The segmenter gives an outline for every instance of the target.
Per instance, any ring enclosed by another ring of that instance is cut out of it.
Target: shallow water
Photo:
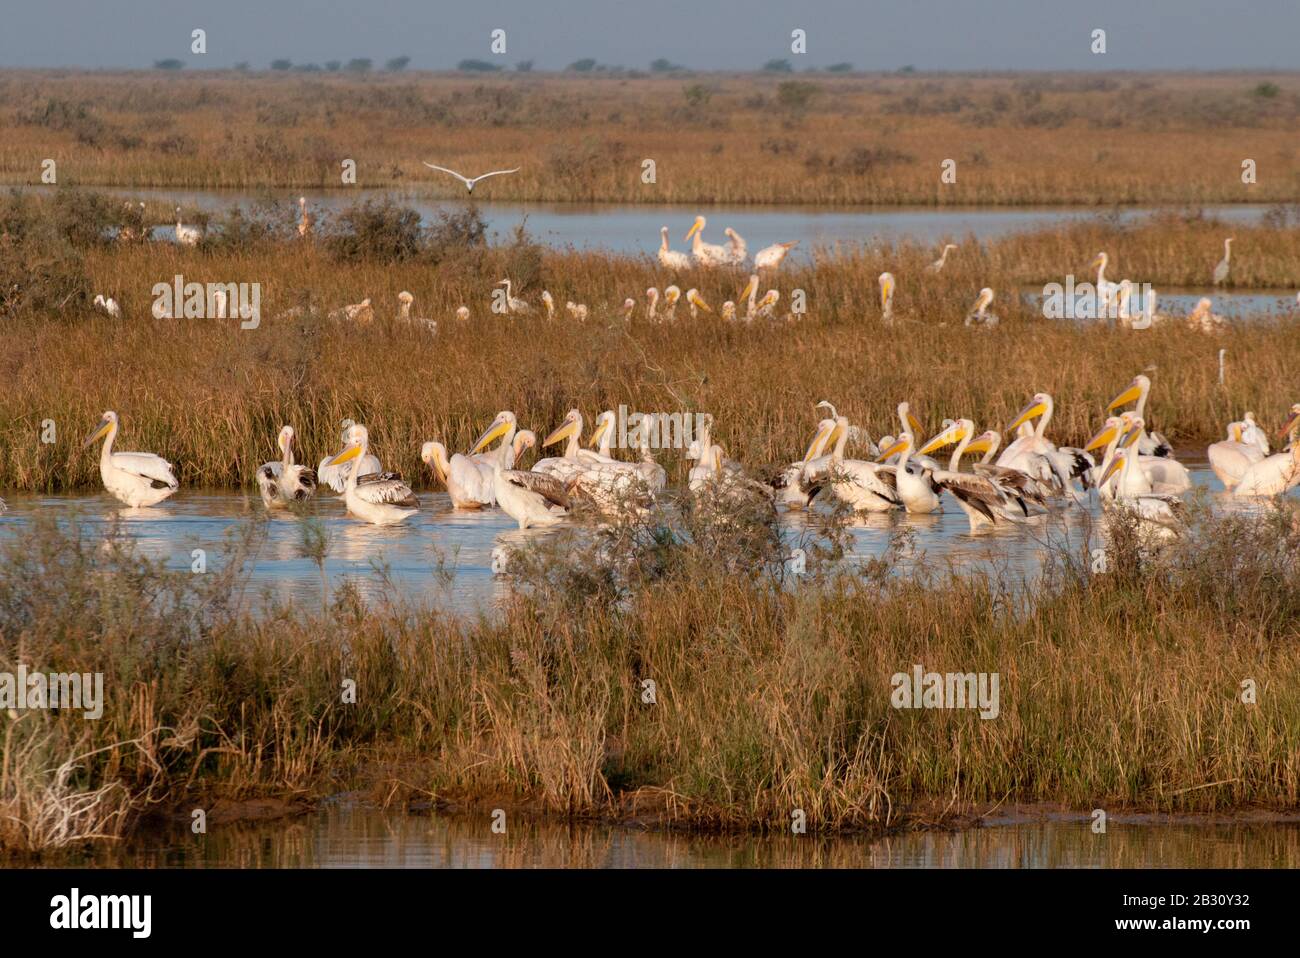
[[[465,614],[489,610],[509,589],[510,578],[492,573],[493,548],[520,548],[553,530],[518,530],[514,521],[496,508],[474,512],[453,510],[445,492],[424,492],[418,514],[399,526],[375,526],[347,517],[342,502],[331,495],[319,496],[304,513],[320,521],[329,538],[324,570],[332,592],[344,579],[355,583],[362,595],[378,597],[387,589],[422,606],[447,605]],[[982,571],[1018,580],[1038,572],[1049,543],[1070,542],[1076,555],[1090,532],[1088,519],[1099,514],[1094,496],[1087,508],[1066,510],[1051,520],[1001,527],[972,536],[966,515],[946,498],[942,513],[912,516],[896,513],[858,518],[851,526],[854,562],[883,555],[899,532],[906,532],[901,568],[944,569],[947,562],[964,571]],[[182,489],[175,497],[152,509],[129,510],[107,495],[8,496],[9,511],[0,518],[0,540],[13,535],[39,512],[80,521],[86,537],[106,537],[113,519],[120,518],[122,533],[136,542],[143,553],[176,569],[192,569],[195,549],[203,549],[208,569],[220,568],[230,537],[247,519],[264,515],[259,498],[233,493]],[[250,565],[252,593],[314,605],[321,601],[321,571],[302,552],[304,522],[295,515],[273,512]],[[791,548],[798,547],[809,529],[807,514],[786,513],[785,533]],[[1203,462],[1184,458],[1196,484],[1217,495],[1223,488]]]
[[[1247,319],[1279,319],[1300,317],[1300,308],[1296,291],[1284,289],[1239,291],[1219,290],[1208,286],[1201,289],[1157,288],[1157,309],[1160,314],[1175,317],[1185,317],[1192,312],[1201,298],[1210,298],[1212,311],[1228,320]],[[1045,298],[1041,288],[1026,288],[1021,291],[1024,301],[1040,308]],[[1133,315],[1141,315],[1145,309],[1145,299],[1137,292],[1130,303]]]
[[[668,225],[671,248],[686,251],[684,237],[696,215],[702,213],[710,220],[705,232],[706,242],[725,243],[724,228],[731,227],[745,238],[751,253],[775,242],[801,241],[790,256],[794,259],[808,258],[813,248],[913,240],[922,243],[960,242],[970,236],[982,241],[1016,233],[1103,217],[1127,224],[1151,215],[1158,207],[1105,208],[1091,207],[904,207],[851,209],[810,206],[736,206],[708,207],[664,205],[501,203],[478,201],[478,207],[492,233],[504,240],[521,221],[535,240],[550,246],[653,256],[660,246],[660,226]],[[269,197],[295,206],[300,190],[253,191],[203,191],[168,189],[104,189],[107,193],[213,211],[237,204],[252,204]],[[436,221],[439,212],[461,210],[465,202],[433,199],[413,190],[355,190],[306,193],[310,206],[335,211],[368,198],[393,197],[419,211],[426,225]],[[1268,208],[1262,205],[1241,204],[1203,207],[1204,215],[1230,223],[1258,224]],[[153,231],[158,239],[175,239],[174,225],[160,224]]]
[[[552,824],[506,819],[506,834],[493,834],[488,813],[450,817],[389,812],[340,800],[311,815],[259,824],[209,825],[208,835],[196,836],[183,828],[148,831],[119,846],[102,849],[77,864],[112,867],[381,868],[784,868],[1159,867],[1276,868],[1300,866],[1300,825],[1278,823],[1214,825],[1127,823],[1112,817],[1105,834],[1093,834],[1087,820],[1072,816],[955,831],[910,831],[881,836],[699,836],[613,826]]]

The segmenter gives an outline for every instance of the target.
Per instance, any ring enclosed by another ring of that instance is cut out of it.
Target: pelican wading
[[[100,457],[100,472],[105,489],[118,500],[133,508],[153,506],[173,495],[179,486],[171,464],[155,454],[135,452],[114,452],[113,447],[119,428],[119,420],[116,411],[106,411],[97,427],[84,441],[82,448],[87,448],[100,439],[104,439]]]
[[[702,232],[707,222],[705,216],[697,216],[692,226],[685,237],[685,241],[692,241],[692,255],[696,265],[708,268],[712,268],[729,264],[731,260],[731,252],[725,247],[714,244],[704,243],[702,236]]]
[[[501,440],[498,456],[493,465],[494,491],[497,503],[505,513],[515,519],[521,530],[536,526],[552,525],[562,521],[567,514],[570,502],[564,483],[550,475],[506,468],[506,453],[512,446],[517,429],[515,413],[502,410],[473,446],[472,453],[480,452],[497,440]]]
[[[354,466],[348,473],[344,490],[344,496],[348,514],[376,525],[388,525],[402,522],[417,512],[419,503],[412,491],[396,473],[373,473],[358,475],[360,470]],[[355,461],[363,461],[367,456],[369,441],[366,427],[354,424],[348,431],[349,439],[347,447],[328,462],[327,466],[336,467]]]
[[[295,432],[292,426],[286,425],[280,431],[277,437],[277,445],[282,454],[281,460],[265,463],[257,470],[256,479],[264,505],[268,509],[287,507],[290,503],[305,501],[314,495],[317,483],[316,473],[308,467],[296,464],[292,448]]]

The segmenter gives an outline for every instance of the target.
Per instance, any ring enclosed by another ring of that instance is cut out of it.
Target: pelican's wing
[[[328,465],[333,456],[321,460],[317,470],[317,475],[320,482],[326,484],[337,493],[343,493],[346,483],[348,464],[332,466]]]
[[[486,178],[498,175],[509,174],[519,171],[520,168],[513,168],[515,169],[492,171],[473,178],[473,182],[476,183]]]
[[[360,476],[357,481],[356,495],[364,501],[376,505],[389,504],[414,507],[418,505],[418,501],[409,487],[401,479],[397,473],[378,473]]]
[[[501,474],[504,480],[516,487],[530,491],[563,508],[569,508],[571,501],[565,483],[551,475],[521,470],[503,470]]]
[[[111,454],[114,467],[151,481],[157,487],[164,486],[174,488],[178,485],[170,463],[155,454],[132,452],[119,452]]]
[[[266,463],[259,467],[256,474],[256,480],[260,490],[265,497],[273,498],[278,497],[279,481],[284,465],[278,461]]]
[[[1029,475],[1017,469],[989,464],[977,463],[973,467],[975,474],[991,481],[1005,493],[1019,499],[1023,509],[1023,500],[1027,499],[1041,506],[1046,506],[1044,490],[1039,482]]]
[[[984,515],[991,521],[997,521],[994,510],[1007,504],[1006,500],[994,484],[984,477],[969,474],[946,471],[937,475],[934,480],[939,487],[948,491],[962,502]]]
[[[425,165],[435,170],[443,172],[453,176],[467,185],[467,187],[472,187],[472,181],[456,171],[431,164],[426,161],[423,161]]]

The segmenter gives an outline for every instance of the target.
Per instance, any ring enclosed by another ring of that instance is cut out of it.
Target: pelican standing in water
[[[501,439],[500,451],[493,467],[494,492],[498,505],[517,522],[521,530],[534,526],[552,525],[563,520],[569,507],[569,499],[563,483],[554,477],[546,474],[510,469],[506,467],[506,451],[512,447],[517,427],[516,417],[512,411],[501,411],[475,443],[471,453],[478,453],[497,439]]]
[[[813,482],[826,478],[834,495],[858,512],[888,512],[900,504],[895,478],[895,467],[860,460],[844,459],[844,452],[850,429],[848,419],[838,415],[833,436],[833,448],[829,457],[822,457],[826,465],[815,468],[809,463],[808,476]]]
[[[566,483],[584,469],[584,460],[580,457],[581,447],[581,438],[584,422],[581,412],[574,407],[568,411],[561,424],[542,440],[542,446],[546,447],[562,441],[566,442],[563,454],[558,457],[542,458],[533,465],[532,471],[552,476]]]
[[[1272,496],[1282,494],[1300,483],[1300,442],[1295,442],[1293,437],[1290,447],[1285,451],[1262,458],[1246,468],[1233,492],[1239,496]],[[1291,415],[1280,431],[1279,436],[1291,436],[1300,424],[1300,403],[1291,407]]]
[[[950,251],[958,248],[956,244],[944,244],[939,258],[927,266],[927,272],[938,273],[945,267],[947,257]]]
[[[661,265],[670,270],[685,270],[690,268],[691,263],[690,258],[687,254],[669,249],[669,226],[661,226],[661,245],[658,252],[658,259]]]
[[[800,241],[789,242],[773,244],[757,252],[754,257],[754,266],[760,270],[775,269],[779,268],[789,251],[796,246]]]
[[[707,222],[705,217],[697,216],[692,226],[686,235],[685,240],[692,241],[692,255],[696,265],[711,268],[726,265],[730,260],[729,251],[723,246],[705,243],[702,238],[702,232]]]
[[[277,445],[283,454],[281,460],[264,463],[257,471],[256,478],[264,505],[268,509],[285,507],[291,503],[304,501],[312,497],[316,491],[317,479],[315,472],[306,466],[296,464],[292,448],[295,432],[292,426],[286,425],[280,431],[277,437]]]
[[[747,258],[747,245],[745,240],[733,229],[729,227],[724,230],[724,234],[728,237],[728,247],[729,263],[733,265],[743,265]]]
[[[915,447],[915,439],[910,435],[903,435],[898,438],[893,445],[881,451],[880,462],[895,455],[899,456],[895,476],[895,482],[898,496],[908,514],[927,514],[942,510],[939,497],[940,488],[934,480],[932,470],[925,466],[916,471],[908,470],[909,459]]]
[[[1226,327],[1227,323],[1223,316],[1212,312],[1212,301],[1208,298],[1200,298],[1187,320],[1188,329],[1205,333],[1213,333],[1221,331]]]
[[[893,325],[892,301],[896,284],[892,272],[882,272],[878,278],[882,316],[882,323],[886,325]]]
[[[1176,496],[1149,492],[1136,494],[1121,492],[1115,498],[1114,505],[1133,510],[1147,532],[1155,532],[1163,537],[1174,535],[1182,528],[1183,503]],[[1136,449],[1117,449],[1111,463],[1101,480],[1104,485],[1115,473],[1128,473],[1135,467]],[[1129,484],[1121,477],[1120,484],[1121,491],[1128,488]]]
[[[100,471],[105,490],[131,508],[153,506],[174,494],[179,487],[171,464],[155,454],[135,452],[113,452],[112,448],[119,429],[119,420],[115,411],[106,411],[99,424],[83,443],[83,450],[101,438],[105,439],[100,456]]]
[[[1244,424],[1239,421],[1229,424],[1227,439],[1210,445],[1207,449],[1207,457],[1212,469],[1228,491],[1232,491],[1250,466],[1266,457],[1256,444],[1245,441]]]
[[[411,489],[394,473],[374,473],[358,476],[359,469],[354,467],[348,474],[344,494],[348,513],[373,524],[388,525],[402,522],[418,511],[418,501]],[[349,441],[344,450],[330,460],[328,465],[334,467],[365,459],[368,452],[368,430],[362,425],[353,425],[348,430]]]
[[[376,474],[382,472],[382,466],[378,458],[371,453],[341,466],[331,466],[332,456],[327,456],[320,461],[316,473],[318,481],[327,485],[335,492],[341,494],[345,492],[349,472],[356,471],[359,475]],[[345,446],[349,443],[352,429],[356,423],[350,419],[344,419],[341,423],[342,428],[341,443]]]
[[[496,503],[492,488],[492,478],[491,469],[469,457],[458,453],[449,456],[443,443],[436,441],[424,442],[421,451],[421,458],[434,472],[447,489],[454,508],[460,510],[477,510]]]
[[[1224,240],[1224,257],[1216,266],[1213,272],[1213,284],[1217,286],[1223,284],[1229,276],[1230,266],[1231,245],[1234,240],[1231,237]]]
[[[176,208],[177,221],[175,231],[176,240],[180,245],[195,246],[203,239],[203,230],[198,227],[183,225],[181,217],[181,207]]]

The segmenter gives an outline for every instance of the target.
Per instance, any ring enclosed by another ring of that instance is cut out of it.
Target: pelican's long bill
[[[978,453],[987,453],[992,447],[992,442],[989,436],[986,434],[978,438],[973,440],[967,444],[965,451],[967,454]]]
[[[503,437],[509,429],[509,423],[504,419],[498,417],[478,439],[471,450],[471,454],[476,454],[497,439]]]
[[[698,217],[697,218],[683,240],[688,241],[703,227],[703,219]]]
[[[611,420],[607,417],[598,422],[593,431],[589,443],[589,447],[593,449],[598,448],[605,433],[611,426]]]
[[[1085,451],[1090,451],[1107,446],[1115,437],[1118,428],[1112,424],[1106,426],[1089,440],[1085,447]]]
[[[893,444],[881,452],[876,462],[882,463],[889,459],[893,455],[898,454],[908,447],[909,442],[906,436],[901,437]]]
[[[831,437],[835,435],[838,428],[838,424],[823,423],[816,431],[802,461],[807,462],[816,456],[829,444]]]
[[[88,436],[85,440],[82,445],[83,450],[108,434],[112,426],[111,420],[103,419]]]
[[[1111,477],[1122,468],[1125,458],[1125,454],[1121,452],[1114,457],[1110,464],[1098,483],[1099,486],[1104,486]]]
[[[1141,396],[1141,387],[1135,382],[1109,402],[1107,407],[1107,411],[1113,410],[1119,407],[1135,401]]]
[[[337,466],[357,458],[361,453],[361,445],[358,443],[352,443],[325,464],[329,467]]]
[[[578,424],[576,419],[569,419],[546,436],[542,443],[543,447],[549,446],[556,443],[570,438],[578,428]]]
[[[1013,432],[1022,424],[1032,419],[1045,414],[1047,410],[1046,404],[1038,401],[1031,401],[1018,415],[1008,427],[1006,432]]]
[[[1300,410],[1295,410],[1290,415],[1277,435],[1280,438],[1287,436],[1300,422]]]
[[[752,292],[754,292],[757,285],[757,277],[753,277],[748,281],[746,285],[742,290],[737,298],[738,302],[748,299]]]
[[[956,422],[927,442],[923,447],[918,450],[918,455],[928,454],[943,447],[960,441],[966,437],[965,428],[962,423]]]

